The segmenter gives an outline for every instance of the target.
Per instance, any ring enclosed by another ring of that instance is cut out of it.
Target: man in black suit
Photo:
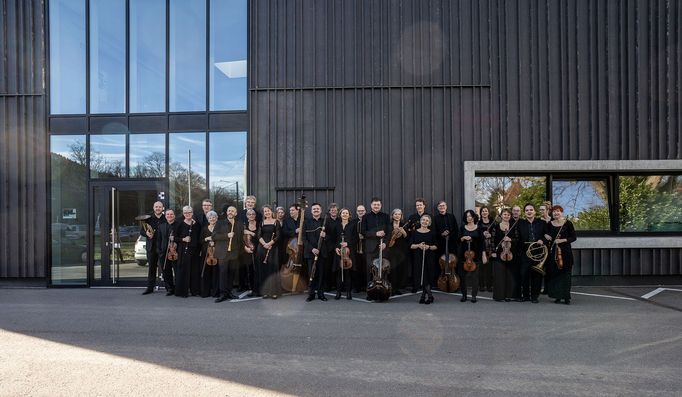
[[[318,249],[318,245],[320,238],[324,239],[326,235],[325,231],[323,230],[324,220],[321,216],[322,212],[322,206],[318,203],[313,203],[311,207],[311,212],[312,216],[305,218],[304,225],[304,257],[306,260],[308,268],[308,275],[313,274],[313,277],[308,288],[308,293],[307,302],[314,300],[316,292],[318,299],[324,301],[328,299],[324,296],[325,265],[323,255],[325,255],[324,249]],[[315,268],[314,275],[312,269]]]
[[[379,256],[379,251],[385,249],[387,241],[381,242],[387,233],[390,222],[389,215],[381,211],[382,207],[381,198],[375,197],[370,202],[371,211],[362,218],[361,225],[361,233],[365,239],[365,254],[367,269],[367,280],[372,280],[371,272],[372,260]],[[371,300],[368,295],[367,300]]]
[[[219,284],[220,296],[214,301],[217,303],[230,299],[237,299],[232,293],[233,282],[235,273],[239,266],[240,253],[243,249],[243,238],[244,228],[243,224],[236,219],[237,211],[236,207],[230,206],[227,210],[227,219],[216,224],[218,231],[214,233],[215,247],[215,255],[218,259],[219,267]]]
[[[178,235],[180,224],[175,218],[175,212],[172,208],[165,211],[166,223],[161,223],[155,236],[158,256],[159,255],[158,263],[162,266],[163,276],[167,292],[166,295],[169,296],[174,295],[175,291],[173,268],[177,260],[167,260],[166,256],[169,250],[169,243],[179,241]]]
[[[157,242],[154,237],[160,225],[166,222],[163,212],[163,203],[156,201],[153,206],[153,213],[149,218],[144,221],[149,227],[142,226],[140,231],[140,235],[146,238],[146,250],[147,262],[149,267],[148,271],[147,286],[146,290],[143,293],[143,295],[151,294],[154,290],[156,283],[159,256],[158,251]]]

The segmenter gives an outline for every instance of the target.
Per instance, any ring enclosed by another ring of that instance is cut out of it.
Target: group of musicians
[[[422,198],[415,199],[415,212],[406,218],[400,208],[385,214],[380,198],[372,198],[369,213],[363,204],[356,207],[354,217],[350,208],[340,208],[332,202],[325,212],[319,203],[312,203],[306,212],[307,203],[300,201],[289,206],[287,214],[284,208],[266,205],[257,211],[255,196],[247,196],[243,210],[227,205],[217,214],[208,198],[202,202],[202,214],[195,214],[189,205],[182,208],[182,220],[173,208],[164,210],[162,202],[154,203],[153,212],[142,224],[140,234],[146,237],[149,271],[145,295],[153,292],[157,282],[157,269],[161,269],[167,295],[214,297],[216,302],[235,299],[234,288],[244,296],[276,299],[285,292],[307,290],[307,301],[326,300],[325,292],[336,290],[335,299],[352,299],[352,293],[367,291],[366,300],[381,300],[373,293],[378,287],[390,295],[401,295],[405,289],[415,293],[421,290],[420,304],[434,303],[432,288],[451,289],[445,292],[461,292],[461,302],[476,302],[479,291],[493,292],[493,300],[500,302],[520,301],[538,303],[542,288],[557,303],[570,304],[571,274],[573,259],[571,243],[577,239],[573,224],[564,218],[563,208],[544,201],[539,207],[539,218],[531,202],[522,207],[503,208],[495,219],[488,207],[464,211],[460,225],[444,201],[438,202],[434,216],[426,212],[426,201]]]

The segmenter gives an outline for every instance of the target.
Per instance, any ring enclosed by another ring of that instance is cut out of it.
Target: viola
[[[166,260],[174,261],[178,259],[177,247],[177,243],[174,241],[174,237],[172,233],[170,234],[167,250]]]
[[[214,266],[218,264],[218,260],[215,256],[215,250],[214,243],[210,242],[208,247],[207,248],[206,264],[209,266]]]
[[[472,272],[476,270],[477,266],[475,262],[474,263],[475,253],[471,248],[471,242],[470,240],[466,243],[468,243],[467,249],[464,253],[465,258],[465,262],[463,266],[463,269],[468,272]]]

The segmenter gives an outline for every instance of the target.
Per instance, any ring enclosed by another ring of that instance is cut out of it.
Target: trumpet
[[[540,242],[534,241],[536,242],[528,242],[529,245],[526,251],[526,256],[533,261],[537,263],[530,268],[545,276],[544,264],[548,256],[548,249],[546,245]]]

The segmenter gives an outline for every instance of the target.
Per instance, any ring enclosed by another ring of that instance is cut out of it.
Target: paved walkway
[[[658,288],[622,288],[576,288],[571,306],[553,304],[545,296],[540,303],[497,303],[481,298],[477,304],[460,303],[458,297],[437,293],[435,305],[418,305],[416,296],[407,296],[384,303],[336,301],[305,303],[303,296],[216,304],[207,299],[167,297],[160,293],[142,297],[139,289],[0,289],[0,396],[34,395],[55,396],[91,395],[236,396],[264,395],[345,396],[419,396],[423,395],[510,396],[608,396],[677,395],[682,388],[682,288],[671,287],[644,298]]]

